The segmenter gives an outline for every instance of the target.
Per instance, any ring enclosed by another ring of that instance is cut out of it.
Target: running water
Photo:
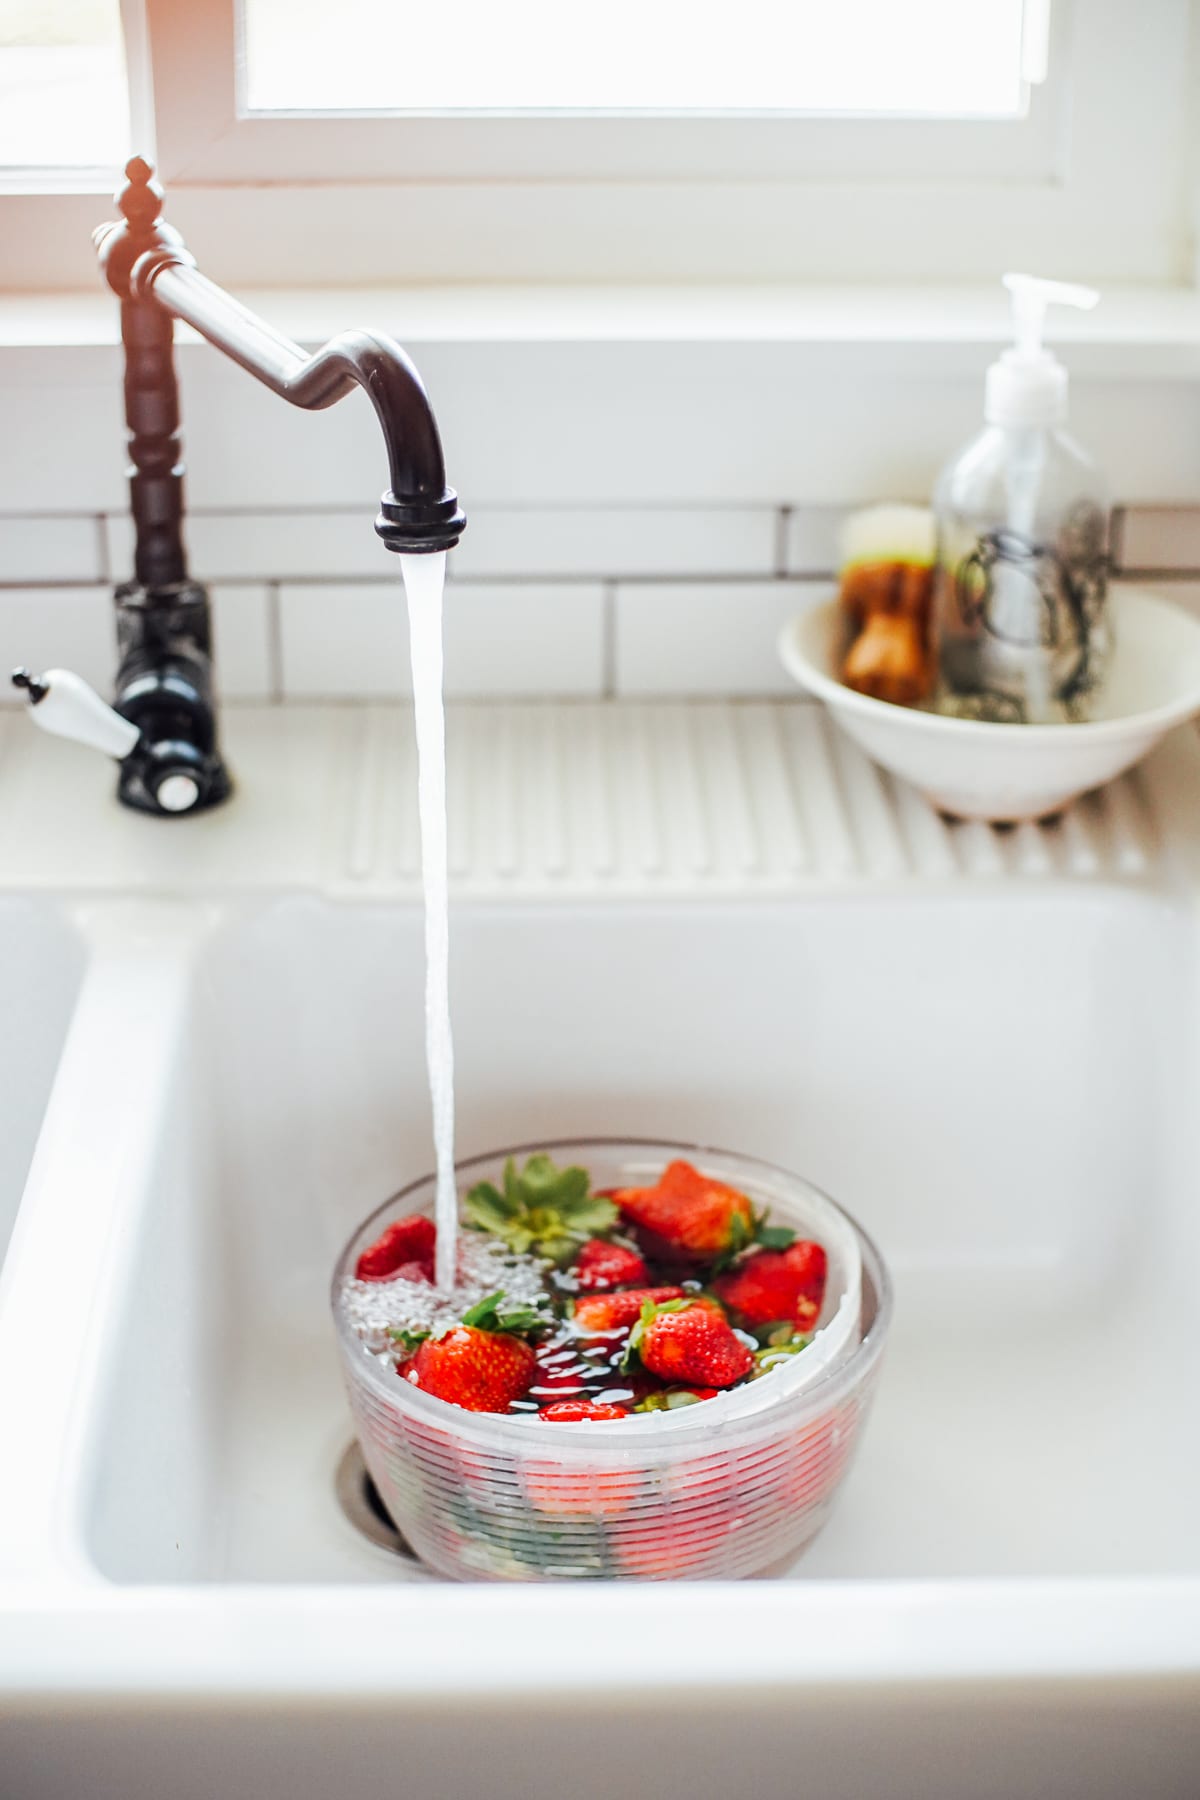
[[[426,968],[426,1049],[431,1095],[437,1182],[436,1203],[437,1236],[435,1278],[438,1289],[449,1290],[455,1281],[458,1213],[454,1165],[454,1104],[453,1051],[449,1007],[448,964],[449,942],[445,742],[443,694],[442,610],[446,553],[400,555],[408,604],[418,766],[418,796],[424,896]]]

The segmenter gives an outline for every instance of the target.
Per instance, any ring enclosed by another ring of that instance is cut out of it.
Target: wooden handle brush
[[[932,695],[938,671],[932,639],[934,532],[931,512],[914,506],[882,505],[850,515],[843,529],[840,602],[855,632],[839,676],[845,685],[876,698],[902,705],[915,705]]]

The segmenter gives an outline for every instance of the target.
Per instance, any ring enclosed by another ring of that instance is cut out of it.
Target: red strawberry
[[[389,1280],[403,1280],[433,1284],[433,1262],[415,1261],[403,1264],[388,1276]]]
[[[433,1279],[436,1238],[436,1227],[430,1219],[420,1216],[411,1216],[391,1223],[376,1241],[360,1254],[355,1269],[356,1278],[363,1281],[383,1281],[395,1279],[399,1272],[410,1273],[403,1265],[418,1264],[428,1280]]]
[[[619,1464],[610,1468],[572,1467],[557,1459],[550,1461],[529,1461],[523,1469],[523,1485],[529,1502],[541,1513],[579,1519],[614,1520],[629,1512],[639,1498],[642,1478],[637,1470]],[[622,1408],[601,1409],[620,1416]],[[594,1412],[584,1416],[599,1417]]]
[[[513,1401],[524,1397],[532,1383],[537,1369],[535,1352],[529,1343],[509,1333],[488,1331],[458,1324],[436,1339],[427,1339],[399,1369],[402,1376],[423,1391],[471,1411],[504,1413]]]
[[[801,1239],[783,1251],[760,1250],[749,1257],[736,1268],[718,1278],[712,1285],[722,1301],[751,1328],[778,1322],[791,1322],[807,1332],[816,1323],[825,1290],[827,1259],[824,1248],[815,1242]]]
[[[695,1576],[704,1564],[717,1554],[722,1541],[728,1535],[729,1525],[714,1506],[707,1506],[703,1519],[692,1519],[671,1530],[657,1524],[651,1529],[614,1532],[615,1548],[622,1568],[628,1573],[646,1579],[665,1580]]]
[[[608,1290],[624,1285],[644,1283],[648,1280],[648,1269],[643,1259],[635,1250],[594,1237],[584,1244],[574,1264],[573,1273],[581,1292],[596,1292]]]
[[[612,1420],[629,1416],[629,1409],[621,1405],[584,1399],[574,1400],[569,1399],[556,1402],[540,1410],[539,1417],[550,1422],[579,1422],[589,1420]]]
[[[646,1302],[656,1305],[671,1300],[684,1298],[684,1290],[675,1287],[624,1290],[617,1293],[587,1297],[577,1300],[574,1307],[574,1322],[577,1331],[589,1336],[628,1328],[636,1323]]]
[[[620,1190],[615,1197],[625,1216],[675,1248],[695,1257],[708,1258],[745,1247],[753,1238],[755,1223],[750,1199],[724,1183],[705,1176],[688,1163],[679,1159],[669,1165],[654,1188]]]
[[[640,1320],[631,1337],[630,1346],[637,1351],[645,1368],[670,1381],[707,1388],[729,1388],[747,1376],[754,1367],[754,1355],[738,1338],[720,1310],[711,1303],[687,1301],[682,1306],[669,1304],[657,1308],[651,1316]]]

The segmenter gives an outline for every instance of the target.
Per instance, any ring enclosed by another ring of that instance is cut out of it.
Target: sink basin
[[[420,910],[379,863],[359,890],[339,858],[346,828],[338,780],[296,880],[171,888],[154,825],[136,839],[147,891],[94,894],[78,926],[15,906],[9,949],[15,970],[53,969],[61,1056],[45,1006],[41,1093],[9,1186],[25,1190],[0,1296],[0,1442],[13,1447],[14,1477],[0,1490],[0,1786],[25,1800],[252,1791],[268,1800],[371,1800],[401,1773],[408,1800],[487,1792],[497,1800],[561,1800],[611,1800],[653,1769],[662,1800],[737,1791],[747,1783],[789,1791],[799,1767],[819,1768],[828,1800],[994,1800],[1024,1791],[1067,1800],[1193,1800],[1200,1749],[1200,1546],[1192,1500],[1200,1475],[1194,1287],[1200,1256],[1195,1099],[1199,863],[1182,828],[1163,853],[1137,789],[1121,802],[1140,834],[1109,855],[1102,808],[1083,812],[1076,833],[954,834],[846,762],[851,821],[843,833],[833,787],[807,812],[819,865],[785,878],[745,829],[737,894],[718,859],[710,892],[547,898],[466,891],[452,925],[460,1151],[614,1131],[730,1146],[799,1170],[846,1204],[881,1246],[896,1278],[896,1312],[876,1404],[835,1513],[807,1555],[781,1578],[736,1584],[566,1584],[554,1590],[442,1583],[396,1549],[355,1474],[327,1299],[332,1262],[355,1223],[430,1163]],[[1190,737],[1146,776],[1157,802],[1185,810],[1200,754]],[[198,868],[230,841],[216,818],[190,849]],[[33,1084],[33,1056],[15,1057],[11,1081]],[[819,859],[838,824],[838,868]]]
[[[82,937],[59,911],[43,903],[5,895],[0,898],[0,991],[3,995],[5,1029],[0,1038],[0,1268],[5,1257],[54,1076],[83,973],[86,953]]]
[[[1024,906],[955,900],[710,909],[464,910],[454,926],[461,1153],[505,1143],[618,1130],[740,1147],[806,1173],[850,1206],[882,1245],[898,1277],[895,1334],[875,1415],[841,1509],[796,1576],[811,1579],[1104,1575],[1200,1569],[1191,1495],[1200,1464],[1184,1419],[1199,1367],[1181,1272],[1196,1243],[1180,1130],[1187,1118],[1187,982],[1194,931],[1188,913],[1140,896],[1049,894]],[[352,1226],[430,1158],[421,1025],[422,927],[414,909],[351,911],[298,900],[269,906],[221,926],[199,952],[181,1056],[148,1180],[142,1241],[104,1359],[81,1511],[87,1553],[117,1582],[404,1580],[415,1572],[361,1541],[338,1513],[332,1479],[349,1431],[326,1307],[330,1267]]]

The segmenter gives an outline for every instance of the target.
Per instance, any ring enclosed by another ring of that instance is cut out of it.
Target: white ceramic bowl
[[[1200,621],[1179,607],[1150,593],[1124,588],[1111,594],[1115,644],[1110,674],[1092,720],[1085,724],[1009,725],[957,719],[874,699],[843,686],[836,675],[846,643],[846,622],[836,600],[812,609],[786,625],[779,643],[784,664],[798,683],[826,703],[840,727],[878,763],[916,786],[938,809],[956,816],[998,822],[1034,819],[1058,812],[1078,795],[1106,783],[1138,762],[1172,728],[1200,712]]]

